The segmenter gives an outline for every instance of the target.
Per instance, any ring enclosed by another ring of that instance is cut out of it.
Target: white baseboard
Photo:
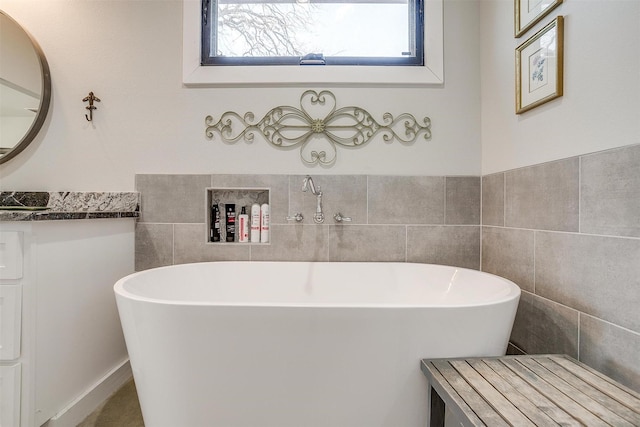
[[[132,372],[129,360],[125,360],[102,378],[88,390],[72,402],[48,421],[41,427],[75,427],[94,411],[98,406],[106,400],[132,377]]]

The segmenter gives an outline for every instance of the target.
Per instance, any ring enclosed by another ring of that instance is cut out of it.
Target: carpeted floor
[[[77,427],[144,427],[142,416],[134,382],[131,380],[115,393],[82,422]]]

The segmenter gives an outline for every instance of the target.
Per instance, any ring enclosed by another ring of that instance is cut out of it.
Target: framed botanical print
[[[516,48],[516,113],[517,115],[563,95],[563,46],[564,24],[563,15],[558,17]]]
[[[562,3],[563,0],[515,0],[515,36],[517,39],[538,22],[555,8]]]

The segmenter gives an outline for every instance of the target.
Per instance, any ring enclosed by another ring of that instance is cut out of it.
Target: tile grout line
[[[506,173],[504,172],[502,173],[503,179],[503,186],[502,193],[503,199],[503,227],[507,228],[506,223],[507,198]]]
[[[482,256],[483,252],[483,225],[484,227],[483,220],[483,205],[484,201],[483,196],[483,177],[481,172],[479,179],[480,179],[480,219],[479,238],[479,271],[483,271],[483,260]]]
[[[518,230],[536,232],[542,233],[559,234],[565,234],[577,236],[594,237],[611,238],[615,239],[636,240],[640,240],[640,237],[632,236],[620,235],[606,234],[586,233],[582,233],[575,231],[556,230],[548,229],[540,229],[521,227],[510,227],[495,225],[484,225],[484,227],[491,228],[496,228],[514,230]],[[415,224],[420,225],[435,226],[439,224]],[[461,226],[471,226],[469,225],[458,225]]]
[[[581,197],[581,193],[582,171],[582,156],[579,156],[578,159],[578,233],[581,233],[582,231],[581,216],[582,210],[581,201],[582,203]]]
[[[405,248],[404,261],[407,262],[408,262],[408,225],[405,225]]]
[[[175,224],[171,224],[172,228],[172,265],[175,265]]]
[[[287,175],[287,215],[291,217],[291,175]]]
[[[443,188],[444,192],[443,197],[443,225],[447,224],[447,219],[446,215],[447,209],[447,197],[446,199],[447,191],[447,178],[445,175],[443,178]]]
[[[536,253],[537,235],[538,231],[534,229],[533,234],[533,293],[536,294]]]
[[[621,329],[629,333],[640,336],[640,332],[638,332],[632,329],[602,318],[592,314],[575,309],[581,316],[586,318],[588,317],[596,320],[609,326]]]
[[[326,229],[327,240],[326,257],[328,262],[332,261],[331,260],[330,255],[330,243],[331,235],[329,226],[327,224]]]
[[[577,338],[577,350],[576,348],[577,356],[577,360],[581,361],[580,360],[580,355],[581,357],[580,350],[580,338],[581,334],[582,318],[582,312],[578,311],[578,319]]]
[[[366,178],[366,214],[365,223],[368,224],[369,224],[369,175],[367,175]]]

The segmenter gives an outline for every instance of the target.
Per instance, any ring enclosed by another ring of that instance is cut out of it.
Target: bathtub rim
[[[259,307],[296,308],[311,308],[324,309],[339,308],[362,309],[366,308],[377,309],[408,309],[412,308],[421,309],[449,309],[492,306],[511,302],[514,300],[518,301],[521,295],[521,288],[514,282],[506,278],[490,273],[472,269],[454,266],[437,264],[404,262],[392,262],[386,263],[365,261],[361,262],[319,261],[206,261],[202,262],[186,263],[157,267],[132,273],[119,279],[112,287],[117,298],[121,298],[131,301],[165,305],[180,306],[255,308]],[[297,302],[293,303],[253,302],[248,301],[240,302],[185,301],[154,298],[137,294],[124,289],[126,282],[146,273],[196,266],[219,264],[247,264],[245,263],[262,264],[329,264],[333,263],[348,264],[378,264],[432,266],[438,268],[460,270],[476,275],[484,276],[504,283],[509,288],[508,293],[498,298],[482,302],[459,303],[445,305],[418,303],[414,304],[348,303],[311,303]]]

